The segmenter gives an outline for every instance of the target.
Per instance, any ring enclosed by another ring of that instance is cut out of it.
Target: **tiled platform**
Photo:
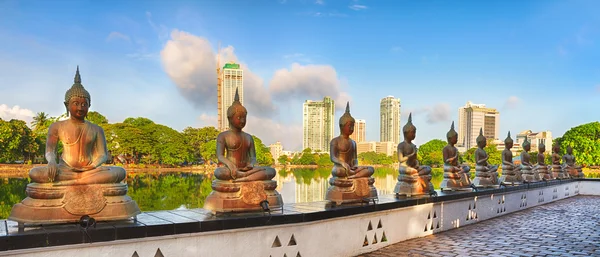
[[[600,196],[577,196],[548,204],[539,206],[519,212],[514,215],[508,215],[426,237],[404,241],[361,256],[367,257],[408,256],[548,256],[600,256]]]

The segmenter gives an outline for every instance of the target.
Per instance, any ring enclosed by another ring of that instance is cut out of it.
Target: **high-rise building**
[[[369,152],[376,152],[376,148],[377,144],[376,142],[369,141],[371,142],[364,141],[366,142],[363,142],[357,143],[357,154],[359,154]]]
[[[392,156],[395,151],[396,151],[397,147],[397,145],[390,141],[391,142],[377,142],[376,145],[376,153],[382,153],[388,156]]]
[[[285,165],[285,163],[279,163],[279,161],[278,160],[281,155],[283,155],[283,148],[281,143],[280,142],[280,141],[275,142],[277,143],[272,144],[269,146],[270,150],[270,152],[275,162],[275,164],[281,164]]]
[[[355,120],[354,131],[352,135],[350,135],[350,138],[354,140],[357,143],[364,142],[366,139],[366,121],[362,119],[357,119]]]
[[[489,139],[499,139],[499,112],[494,108],[488,108],[483,104],[473,104],[472,102],[468,101],[465,106],[459,108],[459,127],[458,136],[459,144],[463,146],[466,150],[477,146],[476,139],[479,134],[480,128],[483,128],[483,135]]]
[[[399,145],[400,141],[401,126],[400,122],[401,108],[400,99],[392,96],[388,96],[381,99],[380,104],[380,142],[394,142],[395,145]]]
[[[220,75],[221,77],[220,83],[218,83],[219,88],[218,91],[218,104],[220,105],[218,109],[218,114],[219,130],[224,131],[229,129],[229,123],[227,117],[227,110],[231,105],[233,103],[236,89],[238,90],[240,101],[243,105],[244,94],[243,85],[243,71],[240,67],[240,65],[232,62],[225,64]]]
[[[546,152],[544,153],[548,154],[552,153],[553,138],[551,131],[532,132],[531,130],[526,130],[517,134],[515,142],[516,143],[522,144],[526,137],[530,143],[531,148],[531,152],[538,152],[539,145],[543,143],[545,146]]]
[[[324,97],[323,101],[318,101],[306,100],[303,106],[303,149],[309,148],[314,151],[323,152],[328,152],[331,139],[334,137],[334,125],[335,105],[333,100],[329,97]]]

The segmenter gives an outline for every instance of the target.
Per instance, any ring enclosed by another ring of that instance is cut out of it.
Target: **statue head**
[[[566,150],[569,155],[572,155],[573,154],[573,150],[571,146],[568,146]]]
[[[412,123],[412,113],[409,113],[408,121],[404,127],[403,128],[403,133],[405,140],[414,140],[414,139],[416,136],[416,128]]]
[[[70,89],[66,91],[65,96],[65,102],[64,102],[67,112],[67,116],[71,115],[75,118],[83,120],[87,114],[88,110],[91,105],[91,97],[89,93],[83,86],[81,83],[81,79],[78,66],[75,74],[74,83]]]
[[[557,153],[557,155],[560,151],[560,145],[558,144],[554,144],[552,148],[553,152],[553,153]]]
[[[544,143],[540,143],[538,146],[538,153],[544,153],[546,150],[545,144]]]
[[[231,106],[227,109],[227,116],[230,126],[241,130],[241,129],[245,127],[246,123],[247,110],[246,109],[240,102],[238,89],[236,88],[234,99],[234,101]]]
[[[509,130],[507,137],[504,141],[505,145],[505,148],[509,149],[512,148],[513,144],[513,139],[511,137],[510,132]]]
[[[457,143],[458,133],[455,131],[454,126],[454,122],[452,122],[451,127],[449,131],[446,136],[447,138],[448,144],[449,142],[452,146],[453,145]]]
[[[347,102],[345,113],[340,117],[339,122],[339,126],[342,134],[350,136],[354,131],[355,119],[351,116],[349,106],[349,102]]]
[[[530,143],[527,138],[528,137],[525,137],[525,141],[522,144],[523,149],[527,152],[530,151],[531,147]]]
[[[476,139],[477,144],[479,148],[483,148],[486,147],[487,143],[487,140],[483,134],[482,128],[480,128],[480,131],[478,137]]]

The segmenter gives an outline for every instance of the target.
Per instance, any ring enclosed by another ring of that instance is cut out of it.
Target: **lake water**
[[[129,174],[127,180],[129,187],[128,195],[134,199],[142,211],[171,210],[178,209],[203,208],[205,198],[211,193],[211,180],[206,175],[180,172],[173,172],[169,173],[139,173]],[[319,201],[324,200],[329,185],[328,180],[331,176],[331,168],[319,168],[315,169],[293,169],[289,170],[279,169],[275,178],[278,183],[278,191],[282,196],[285,203],[295,203]],[[26,197],[25,189],[30,179],[22,178],[6,178],[0,180],[0,219],[7,219],[13,205],[19,202]],[[392,194],[397,181],[398,171],[392,168],[376,168],[374,176],[375,184],[379,194]],[[442,168],[434,169],[432,183],[437,189],[442,179]]]

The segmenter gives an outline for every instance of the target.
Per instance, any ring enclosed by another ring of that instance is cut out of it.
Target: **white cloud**
[[[358,11],[363,10],[368,8],[368,7],[364,5],[354,4],[352,5],[350,5],[349,8],[353,10]]]
[[[445,103],[439,103],[432,106],[426,106],[421,108],[415,109],[402,110],[401,115],[404,120],[408,117],[411,112],[413,116],[419,116],[417,115],[426,114],[426,123],[433,124],[441,122],[445,122],[450,120],[451,113],[449,104]]]
[[[316,0],[315,3],[316,4],[320,5],[324,5],[325,4],[324,0]]]
[[[336,70],[332,66],[326,65],[302,65],[295,63],[289,69],[281,69],[276,71],[269,84],[270,91],[274,96],[281,100],[302,99],[310,98],[316,100],[323,98],[325,96],[330,96],[336,103],[337,109],[344,109],[346,101],[350,100],[349,94],[343,92],[340,79],[338,78]]]
[[[147,11],[146,14],[147,21],[156,33],[161,41],[167,39],[169,35],[169,31],[167,27],[165,25],[161,24],[155,24],[152,20],[152,16],[151,12]]]
[[[340,108],[351,98],[346,92],[342,92],[342,84],[334,68],[328,65],[301,65],[294,62],[289,69],[279,69],[270,81],[269,87],[265,87],[263,79],[257,75],[244,63],[237,58],[233,45],[221,49],[221,65],[228,61],[239,63],[244,72],[244,104],[249,113],[247,129],[250,133],[256,133],[266,144],[280,140],[287,149],[295,149],[301,147],[301,125],[295,124],[283,124],[273,119],[277,113],[275,102],[282,103],[300,97],[309,97],[315,100],[321,99],[325,96],[330,96],[337,102],[336,106]],[[217,55],[211,44],[207,39],[174,29],[171,33],[171,37],[166,43],[160,54],[163,69],[173,82],[183,97],[199,109],[216,111],[217,95],[217,76],[216,72],[217,60]],[[204,113],[197,119],[205,126],[216,125],[217,117]],[[288,57],[292,58],[302,54],[295,54]]]
[[[118,32],[113,31],[107,36],[106,41],[111,42],[109,41],[120,40],[118,39],[123,40],[129,42],[131,42],[130,38],[128,36]]]
[[[313,12],[303,13],[310,16],[319,17],[346,17],[349,15],[335,11],[331,12]]]
[[[197,119],[199,122],[199,127],[203,127],[208,126],[218,127],[218,116],[214,116],[203,113]]]
[[[5,104],[1,104],[0,107],[0,117],[4,120],[8,120],[15,119],[24,120],[28,124],[32,121],[35,114],[34,112],[28,109],[21,108],[20,106],[16,105],[12,107],[9,107],[9,106]]]
[[[504,105],[504,108],[507,109],[513,109],[517,108],[521,101],[518,97],[514,96],[510,96],[506,101]]]
[[[402,47],[398,46],[395,46],[391,48],[390,51],[394,53],[397,53],[404,52],[404,49]]]

